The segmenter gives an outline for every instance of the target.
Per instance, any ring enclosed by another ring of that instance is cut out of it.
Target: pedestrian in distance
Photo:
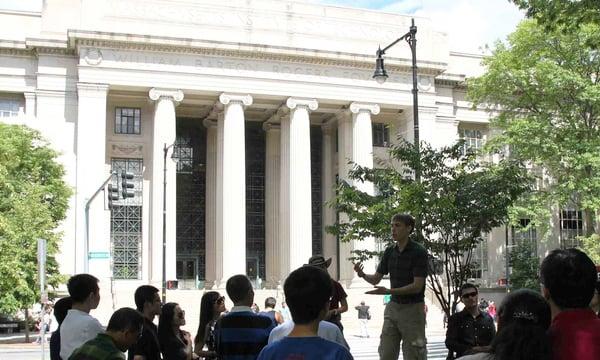
[[[259,313],[260,314],[269,317],[273,322],[274,326],[276,326],[283,323],[284,322],[283,317],[279,311],[275,310],[276,303],[276,299],[273,297],[267,297],[265,300],[265,310]]]
[[[234,275],[227,280],[226,287],[227,294],[234,304],[230,312],[220,318],[217,322],[215,328],[215,333],[217,353],[220,359],[225,360],[236,359],[252,360],[256,358],[260,352],[267,344],[270,333],[274,326],[270,318],[254,313],[251,307],[254,302],[254,291],[251,283],[247,276],[243,275]]]
[[[93,339],[99,334],[104,332],[104,329],[98,320],[89,314],[91,310],[98,307],[100,300],[100,290],[98,284],[99,280],[95,277],[89,274],[78,274],[71,277],[67,284],[68,291],[72,300],[72,307],[68,312],[60,328],[60,357],[63,359],[69,359],[74,350],[88,341]]]
[[[65,297],[56,301],[54,308],[54,316],[58,324],[58,328],[51,334],[49,345],[50,349],[50,360],[63,360],[60,356],[60,328],[66,316],[68,311],[72,306],[72,299],[69,297]]]
[[[215,326],[222,313],[226,311],[225,304],[225,297],[221,296],[219,292],[213,291],[209,291],[204,294],[201,299],[200,312],[200,317],[198,329],[194,341],[194,350],[195,354],[206,359],[217,359],[215,331]],[[207,349],[204,350],[205,344]]]
[[[494,322],[491,316],[478,305],[478,288],[473,284],[467,283],[462,285],[459,291],[461,300],[465,306],[463,310],[452,315],[448,321],[445,344],[449,351],[447,359],[452,359],[459,358],[463,355],[489,351],[489,347],[495,335],[496,331]]]
[[[332,293],[330,301],[330,307],[329,311],[326,315],[325,320],[335,324],[343,333],[343,326],[341,322],[341,314],[348,311],[347,294],[339,282],[331,278],[332,286]],[[321,255],[313,255],[305,266],[313,266],[321,268],[326,272],[331,264],[332,260],[331,258],[326,259]]]
[[[329,274],[320,268],[311,266],[304,266],[290,273],[284,284],[284,292],[294,323],[293,330],[284,338],[270,344],[262,350],[258,358],[260,360],[303,359],[344,360],[354,359],[349,351],[344,347],[338,344],[324,339],[318,336],[319,322],[328,314],[330,307],[329,301],[332,291],[332,284]]]
[[[590,258],[580,250],[572,248],[573,249],[557,249],[550,252],[542,262],[540,269],[540,279],[542,283],[542,293],[548,302],[552,313],[552,321],[549,332],[552,345],[553,359],[558,360],[574,359],[581,360],[600,360],[600,320],[589,307],[590,302],[593,296],[597,279],[597,272],[594,264]]]
[[[192,340],[190,334],[186,331],[182,330],[180,327],[185,325],[185,312],[180,307],[178,303],[170,302],[163,305],[159,319],[158,332],[158,337],[162,354],[164,360],[193,360]]]
[[[88,341],[72,353],[68,360],[124,360],[125,356],[124,352],[138,340],[141,335],[144,320],[142,314],[135,310],[130,308],[121,308],[113,313],[109,321],[106,331],[96,335],[94,339]]]
[[[547,331],[550,325],[551,319],[550,307],[539,293],[526,289],[522,289],[509,293],[502,302],[498,314],[498,332],[492,342],[489,351],[461,357],[459,360],[551,360],[551,346]]]
[[[379,352],[380,358],[385,360],[398,359],[401,343],[404,360],[424,360],[427,356],[425,329],[424,301],[425,281],[427,274],[427,253],[424,247],[418,243],[410,239],[409,235],[413,232],[415,224],[414,218],[407,214],[395,214],[391,220],[392,236],[395,242],[386,249],[374,274],[366,274],[361,263],[354,264],[354,269],[360,277],[373,285],[379,284],[385,274],[389,274],[391,289],[376,285],[374,290],[368,291],[367,294],[385,295],[390,294],[392,300],[385,306],[384,322],[380,339]]]
[[[365,304],[365,301],[361,301],[360,305],[356,306],[355,308],[358,312],[358,317],[360,325],[360,333],[361,331],[360,337],[364,337],[368,338],[369,337],[368,330],[368,322],[371,318],[371,316],[369,310],[370,307]]]
[[[138,311],[143,315],[144,321],[143,330],[141,336],[138,340],[128,351],[128,360],[161,360],[160,343],[158,337],[158,330],[154,322],[155,317],[160,315],[162,304],[158,288],[148,285],[142,285],[136,289],[134,296],[134,300]]]

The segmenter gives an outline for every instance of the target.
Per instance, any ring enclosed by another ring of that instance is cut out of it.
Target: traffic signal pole
[[[103,191],[106,186],[112,179],[113,175],[118,174],[115,172],[111,172],[110,174],[100,187],[96,191],[86,202],[85,209],[85,228],[84,251],[84,273],[89,273],[89,211],[91,203],[101,191]]]

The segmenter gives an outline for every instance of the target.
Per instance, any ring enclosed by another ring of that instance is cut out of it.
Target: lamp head
[[[373,77],[379,84],[382,84],[387,80],[388,76],[384,66],[384,60],[382,55],[385,53],[383,52],[380,47],[377,52],[376,67]]]
[[[173,148],[171,156],[171,160],[176,164],[178,163],[180,159],[179,157],[179,153],[175,147],[174,145]]]

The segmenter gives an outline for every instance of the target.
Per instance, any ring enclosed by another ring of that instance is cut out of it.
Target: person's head
[[[125,307],[114,312],[110,319],[105,332],[114,340],[115,344],[120,351],[125,351],[137,342],[141,335],[143,324],[143,315],[139,312],[133,309]]]
[[[597,274],[595,266],[591,259],[584,253],[577,249],[572,248],[570,249],[558,249],[551,251],[542,262],[540,272],[540,277],[544,297],[559,309],[587,308],[593,296],[597,278]]]
[[[234,304],[235,305],[252,306],[254,302],[254,292],[250,281],[246,275],[240,275],[235,275],[229,278],[226,283],[226,290],[227,294]]]
[[[365,301],[364,300],[359,303],[364,306],[365,305]]]
[[[276,299],[273,297],[267,297],[265,300],[265,309],[271,308],[274,309],[276,305]]]
[[[329,308],[329,302],[332,291],[332,283],[329,275],[323,269],[312,266],[304,266],[291,273],[285,281],[284,286],[284,292],[294,323],[299,324],[306,324],[323,319]]]
[[[171,339],[175,336],[175,330],[181,326],[185,325],[185,312],[180,308],[179,304],[172,302],[168,302],[162,306],[161,313],[159,317],[158,332],[159,341],[163,344]]]
[[[407,239],[409,235],[413,232],[415,225],[415,219],[411,215],[403,213],[399,213],[394,215],[391,220],[392,236],[395,241],[399,241]]]
[[[73,304],[83,304],[90,309],[94,309],[98,306],[100,299],[99,287],[98,284],[99,280],[95,277],[89,274],[78,274],[71,277],[68,281],[67,285],[68,291],[72,300]]]
[[[540,294],[528,289],[520,289],[508,294],[501,303],[498,313],[498,332],[491,345],[495,360],[501,360],[550,359],[550,342],[546,332],[551,322],[551,313],[549,305]]]
[[[54,315],[59,325],[62,324],[63,321],[67,314],[68,310],[72,308],[72,301],[71,297],[65,297],[60,299],[55,303],[54,308]]]
[[[479,304],[478,295],[478,291],[477,287],[473,284],[469,283],[466,283],[461,286],[459,291],[461,300],[465,306],[466,309],[472,309],[476,308]]]
[[[195,339],[195,343],[197,343],[204,340],[206,327],[209,322],[218,318],[221,313],[225,311],[225,298],[215,291],[209,291],[204,294],[201,299],[200,310],[200,317],[199,324]]]
[[[332,259],[331,257],[327,259],[322,255],[314,255],[309,258],[307,265],[318,267],[326,271],[329,267],[331,265]]]
[[[159,295],[159,291],[156,287],[149,285],[142,285],[135,290],[134,298],[137,310],[146,316],[150,316],[152,320],[155,316],[160,314],[161,308],[161,299]]]

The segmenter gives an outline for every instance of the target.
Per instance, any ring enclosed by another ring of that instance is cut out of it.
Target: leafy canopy
[[[368,181],[373,183],[378,193],[370,195],[345,182],[339,186],[336,199],[331,204],[347,219],[327,229],[343,241],[361,240],[367,237],[373,237],[391,244],[390,221],[393,214],[403,212],[415,215],[421,222],[421,234],[416,240],[424,244],[430,255],[432,268],[427,283],[435,293],[447,314],[459,300],[453,290],[469,279],[476,265],[471,262],[472,251],[480,243],[487,232],[504,223],[508,215],[508,209],[521,194],[528,190],[528,177],[523,167],[516,162],[505,160],[497,164],[483,163],[472,153],[463,153],[464,144],[461,142],[452,147],[435,149],[423,142],[418,153],[412,144],[399,138],[399,143],[390,147],[390,161],[379,160],[379,167],[375,169],[355,166],[348,176],[353,183]],[[373,250],[356,250],[351,260],[361,261],[380,254]],[[421,169],[422,178],[420,183],[414,182],[413,175],[417,168]],[[445,276],[444,281],[439,277],[440,272]]]
[[[64,168],[56,162],[57,155],[46,143],[37,132],[22,126],[0,124],[0,275],[0,313],[11,314],[20,309],[27,308],[40,299],[37,271],[37,238],[47,239],[47,275],[48,284],[56,286],[61,279],[54,256],[58,249],[60,234],[56,229],[65,216],[71,191],[63,180]]]
[[[566,27],[569,29],[575,29],[581,24],[588,24],[590,23],[600,25],[600,1],[596,0],[510,0],[514,3],[521,9],[526,11],[526,16],[536,20],[550,30],[554,30],[558,27]]]
[[[480,104],[495,114],[491,125],[503,131],[488,143],[491,150],[502,149],[508,145],[514,158],[532,165],[534,169],[538,169],[539,190],[524,199],[519,206],[521,214],[537,219],[538,224],[547,222],[551,206],[572,204],[591,213],[600,209],[600,52],[587,44],[600,42],[600,26],[593,24],[582,25],[574,32],[557,30],[549,32],[534,21],[523,21],[508,39],[508,43],[497,43],[492,55],[483,61],[488,71],[480,77],[467,81],[468,95],[475,105]],[[546,182],[542,183],[541,168],[546,174]],[[590,221],[587,230],[593,231]]]

